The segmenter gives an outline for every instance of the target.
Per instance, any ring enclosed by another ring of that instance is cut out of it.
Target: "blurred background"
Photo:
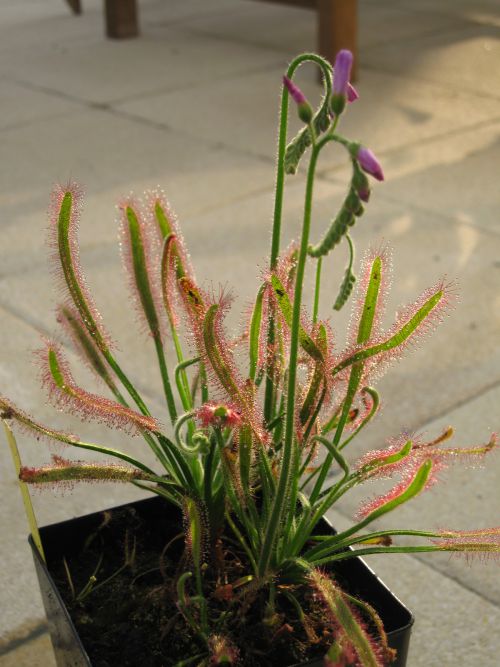
[[[79,16],[62,0],[0,0],[0,391],[43,422],[72,429],[90,441],[102,441],[103,428],[63,417],[47,405],[30,351],[39,346],[40,336],[55,334],[54,308],[58,299],[47,260],[46,215],[52,184],[74,179],[87,191],[80,230],[82,264],[99,308],[118,345],[120,362],[161,417],[161,387],[152,348],[139,334],[123,275],[117,238],[116,205],[122,196],[161,185],[177,212],[200,282],[233,287],[236,299],[228,325],[236,332],[269,253],[279,95],[282,75],[294,54],[318,49],[318,14],[314,9],[250,0],[138,0],[138,37],[107,39],[102,1],[81,0]],[[500,184],[500,6],[498,0],[356,0],[357,23],[346,27],[345,39],[357,39],[359,101],[348,108],[339,130],[373,149],[383,164],[387,182],[374,184],[371,201],[353,231],[358,261],[366,248],[386,240],[394,247],[393,287],[388,303],[388,325],[397,306],[408,302],[444,275],[459,282],[460,303],[441,328],[379,381],[384,410],[352,449],[353,458],[405,428],[436,436],[449,424],[456,426],[456,446],[486,442],[500,423]],[[372,559],[371,565],[417,615],[408,667],[472,665],[495,666],[500,648],[500,581],[498,563],[468,565],[457,558],[406,555]],[[0,446],[1,509],[0,514],[0,665],[53,667],[54,663],[26,537],[27,526],[7,447]],[[383,526],[466,529],[500,524],[500,460],[491,457],[483,470],[450,470],[449,481],[386,519]],[[34,499],[40,525],[118,504],[138,495],[135,489],[103,485],[63,494],[37,493]],[[343,151],[334,148],[322,154],[315,194],[313,239],[319,238],[344,197],[349,171]],[[283,244],[297,236],[302,213],[304,170],[287,181]],[[326,261],[321,314],[333,317],[332,306],[347,259],[341,246]],[[47,463],[50,453],[47,445],[19,436],[25,463]],[[316,72],[304,66],[296,79],[313,103],[322,95]],[[141,443],[111,432],[106,442],[148,458]],[[340,527],[352,516],[361,497],[348,500],[330,516]],[[69,349],[76,379],[87,387],[98,390],[93,379]],[[350,305],[331,319],[342,347]],[[135,32],[129,20],[114,29]],[[291,129],[299,127],[292,112]]]

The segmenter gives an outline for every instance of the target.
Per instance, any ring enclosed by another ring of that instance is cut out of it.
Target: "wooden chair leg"
[[[67,5],[71,8],[73,14],[78,15],[82,13],[81,2],[81,0],[66,0]]]
[[[139,33],[138,17],[137,0],[105,0],[105,9],[106,33],[108,37],[116,39],[122,39],[136,37]]]
[[[357,48],[357,0],[317,0],[319,53],[333,63],[337,52],[341,49],[349,49],[354,55],[354,60],[351,78],[354,82],[357,77],[357,63],[358,59]]]

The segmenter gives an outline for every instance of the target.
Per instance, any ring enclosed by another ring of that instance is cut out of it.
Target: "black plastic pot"
[[[98,512],[78,518],[40,528],[40,533],[47,564],[41,558],[31,537],[29,537],[52,642],[58,667],[92,667],[92,663],[81,641],[59,592],[51,576],[51,564],[80,550],[86,538],[102,521],[102,513]],[[411,630],[414,620],[412,614],[384,584],[361,558],[353,558],[336,564],[335,571],[356,593],[376,609],[382,620],[387,633],[390,646],[397,650],[397,658],[392,667],[406,667]],[[155,497],[126,505],[151,521],[164,515],[164,500]],[[322,657],[293,667],[323,667],[324,663]],[[321,527],[322,533],[335,531],[326,521]]]

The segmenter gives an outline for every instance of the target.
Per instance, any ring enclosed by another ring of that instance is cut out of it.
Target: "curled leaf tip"
[[[7,420],[12,420],[25,432],[31,435],[34,435],[36,439],[42,438],[50,441],[54,440],[62,443],[71,444],[79,441],[78,436],[68,432],[60,431],[44,425],[36,421],[24,411],[19,408],[7,398],[0,396],[0,418]]]
[[[109,426],[123,430],[135,436],[145,431],[159,431],[159,424],[153,417],[143,415],[114,401],[89,392],[79,387],[74,380],[67,361],[63,354],[60,345],[44,339],[44,346],[35,353],[39,363],[42,383],[45,387],[52,402],[58,407],[73,413],[83,419],[94,419]]]

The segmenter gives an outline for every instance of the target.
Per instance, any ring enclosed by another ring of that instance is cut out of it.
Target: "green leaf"
[[[271,279],[271,283],[277,302],[286,324],[291,327],[292,321],[293,305],[287,292],[276,274],[272,274]],[[316,360],[321,362],[325,359],[320,349],[305,330],[302,325],[299,325],[299,343],[306,353]]]
[[[361,317],[358,330],[357,342],[360,344],[366,343],[369,339],[372,333],[373,323],[377,308],[377,304],[379,295],[381,282],[382,260],[379,255],[373,261]]]
[[[212,304],[207,311],[203,323],[203,336],[204,348],[211,366],[214,372],[227,393],[239,402],[245,402],[243,394],[233,376],[232,370],[221,352],[217,337],[216,328],[216,319],[219,308],[219,304]]]
[[[259,350],[259,341],[262,322],[263,300],[266,288],[266,285],[262,285],[258,291],[251,319],[249,337],[249,349],[250,364],[249,376],[254,381],[257,369]]]
[[[366,360],[376,355],[387,352],[400,346],[406,342],[425,320],[439,303],[444,295],[443,290],[439,290],[427,300],[401,329],[388,339],[374,346],[366,348],[355,353],[344,360],[333,369],[333,374],[335,375],[345,368],[352,365]]]
[[[306,423],[312,413],[318,397],[322,384],[325,379],[325,370],[322,362],[316,363],[310,385],[299,414],[300,421],[303,426]],[[318,332],[318,346],[323,356],[326,356],[327,348],[327,335],[325,326],[320,324]]]
[[[380,667],[381,663],[374,652],[370,636],[349,604],[340,588],[330,579],[319,571],[314,569],[311,573],[311,582],[317,590],[334,619],[341,629],[340,636],[332,648],[332,654],[338,657],[343,655],[344,651],[348,646],[353,648],[356,654],[358,664],[362,667]]]
[[[195,567],[198,572],[201,567],[203,555],[204,533],[204,524],[198,503],[190,497],[185,497],[185,512],[187,520],[186,535],[187,545]]]
[[[404,459],[411,453],[413,441],[408,440],[400,450],[391,455],[372,460],[361,469],[358,473],[361,477],[368,473],[372,473],[373,471],[398,462]]]
[[[300,161],[308,147],[312,145],[312,140],[309,127],[305,127],[299,131],[297,135],[293,138],[287,146],[284,159],[285,173],[290,175],[295,174],[298,168]],[[317,137],[328,128],[331,122],[329,111],[329,99],[325,97],[321,107],[315,115],[313,119],[313,124],[315,131]]]
[[[154,213],[162,236],[165,239],[170,236],[176,236],[176,230],[169,220],[167,214],[159,201],[156,201],[154,209]],[[178,280],[186,276],[186,271],[176,243],[174,243],[172,247],[172,252],[176,269],[176,276]]]
[[[130,205],[126,207],[126,215],[128,223],[128,229],[131,251],[131,255],[135,281],[141,304],[143,310],[151,332],[154,338],[160,338],[160,326],[151,287],[144,247],[144,241],[142,237],[143,232],[136,213]]]
[[[432,462],[430,459],[425,461],[416,473],[410,483],[404,491],[394,498],[389,500],[385,503],[371,512],[362,522],[364,526],[393,510],[416,496],[424,489],[432,469]]]
[[[123,401],[124,401],[102,358],[93,338],[89,334],[81,320],[77,311],[62,305],[58,311],[58,321],[62,321],[66,326],[70,333],[76,346],[80,350],[83,357],[94,371],[107,385],[113,393]]]

